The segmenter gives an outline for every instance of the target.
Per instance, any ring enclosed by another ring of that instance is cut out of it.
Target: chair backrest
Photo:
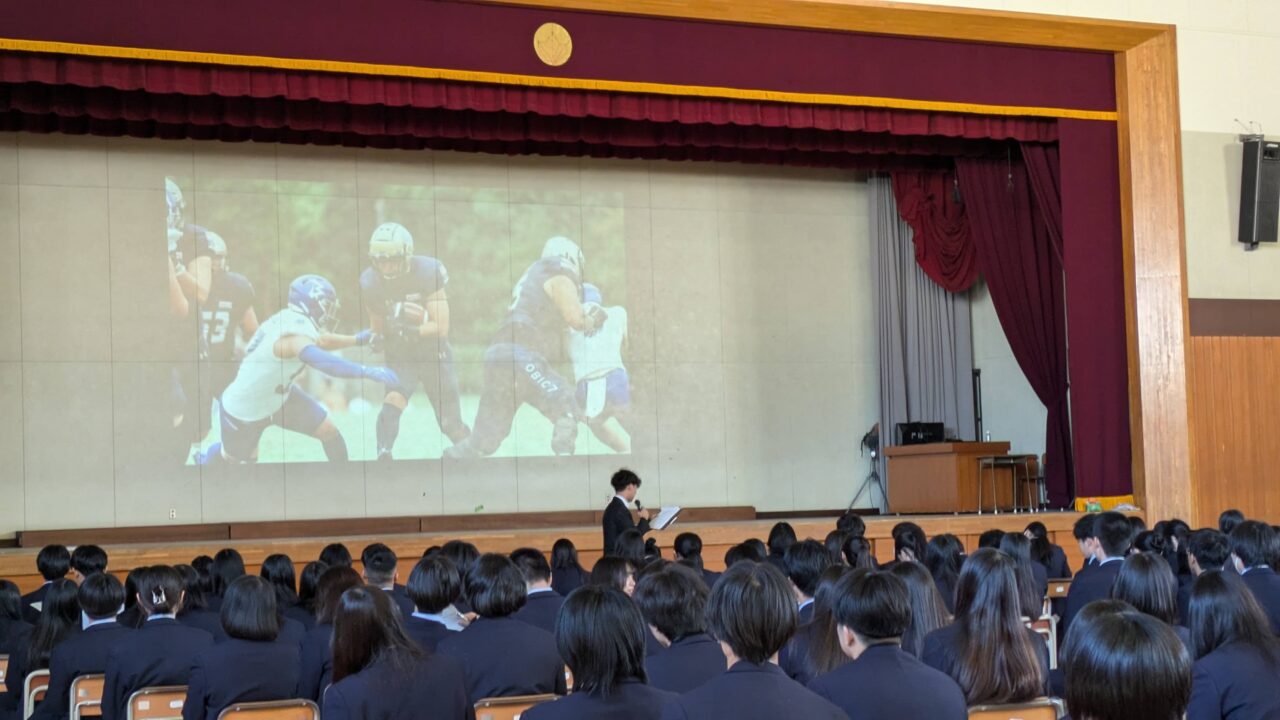
[[[24,680],[23,691],[23,720],[31,717],[34,712],[36,704],[43,700],[48,688],[50,671],[47,669],[30,672]]]
[[[319,720],[320,716],[318,705],[310,700],[304,699],[286,700],[235,704],[223,710],[218,716],[218,720]]]
[[[187,686],[154,686],[140,689],[131,695],[127,707],[127,720],[181,720],[183,706],[187,692]]]
[[[1057,720],[1065,715],[1064,707],[1058,699],[1038,698],[1031,701],[1023,703],[996,705],[981,705],[970,707],[968,711],[968,720]]]
[[[4,683],[7,674],[9,662],[9,656],[6,654],[0,654],[0,686]]]
[[[540,703],[556,700],[558,696],[552,694],[486,698],[479,701],[475,704],[476,720],[518,720],[523,712]]]
[[[1066,598],[1072,581],[1068,578],[1063,579],[1049,579],[1047,596],[1050,598]]]
[[[70,720],[79,720],[86,717],[98,717],[102,715],[101,704],[105,680],[105,676],[101,674],[90,674],[76,677],[70,686],[69,695]]]

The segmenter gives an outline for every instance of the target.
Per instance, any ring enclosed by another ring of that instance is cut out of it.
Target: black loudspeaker
[[[1239,242],[1246,244],[1250,250],[1256,249],[1260,243],[1277,243],[1280,227],[1280,143],[1268,142],[1260,135],[1241,136],[1244,150],[1242,173],[1239,227]]]

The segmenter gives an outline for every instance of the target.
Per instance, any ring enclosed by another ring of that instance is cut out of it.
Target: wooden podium
[[[887,487],[888,511],[895,513],[942,513],[978,511],[979,457],[1007,455],[1011,446],[1009,442],[952,442],[888,447],[884,450],[887,461]],[[1012,498],[1012,471],[1008,468],[996,469],[997,500],[1003,506],[1010,506]],[[983,505],[991,507],[989,470],[983,486]]]

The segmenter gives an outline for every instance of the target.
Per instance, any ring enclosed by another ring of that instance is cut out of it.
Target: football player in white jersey
[[[592,333],[574,330],[569,333],[569,352],[573,365],[577,390],[577,399],[582,419],[599,439],[617,453],[630,452],[630,439],[624,424],[630,405],[629,379],[622,357],[622,349],[627,340],[628,318],[625,308],[614,306],[605,308],[603,313],[595,313],[606,318],[601,326]],[[583,307],[588,313],[604,306],[600,290],[593,284],[583,283]],[[615,417],[618,428],[606,422]]]
[[[366,330],[352,336],[332,334],[339,306],[336,290],[328,280],[318,275],[302,275],[289,285],[289,305],[262,324],[250,342],[235,378],[222,394],[220,414],[221,442],[213,444],[198,459],[199,465],[222,460],[241,463],[256,462],[260,437],[267,427],[275,425],[316,438],[322,443],[327,458],[332,461],[349,459],[346,443],[324,406],[293,382],[309,367],[336,378],[369,379],[390,386],[399,381],[394,372],[385,368],[364,366],[345,359],[328,350],[368,343],[372,333]]]

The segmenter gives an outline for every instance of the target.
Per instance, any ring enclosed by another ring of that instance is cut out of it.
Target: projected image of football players
[[[347,443],[322,404],[302,389],[296,382],[309,367],[333,378],[372,380],[393,387],[400,382],[395,373],[383,367],[369,367],[352,362],[331,351],[367,343],[372,334],[368,329],[354,335],[335,335],[339,306],[336,290],[330,281],[318,275],[302,275],[289,285],[288,306],[270,317],[254,334],[234,379],[222,394],[219,413],[220,439],[197,458],[200,464],[224,461],[239,463],[257,462],[258,445],[264,431],[272,425],[319,440],[328,461],[348,460]]]
[[[222,236],[211,230],[204,230],[202,243],[197,246],[197,258],[209,258],[208,284],[197,285],[197,302],[200,309],[200,360],[216,363],[212,396],[216,399],[235,376],[234,366],[227,366],[237,360],[238,348],[258,331],[259,323],[254,307],[254,288],[245,276],[229,270],[227,245]]]
[[[184,320],[194,312],[192,297],[195,285],[186,263],[193,259],[196,240],[195,227],[186,223],[186,202],[182,190],[174,179],[165,177],[168,290],[166,301],[170,319],[169,330],[176,334],[189,333],[190,327]],[[169,415],[172,431],[168,436],[173,447],[172,452],[185,460],[190,456],[192,444],[198,440],[198,403],[193,374],[176,365],[169,368]]]
[[[362,272],[360,284],[372,331],[384,339],[387,366],[399,377],[399,383],[388,385],[376,423],[377,458],[384,461],[392,458],[400,428],[401,417],[415,392],[421,387],[432,407],[439,428],[455,445],[471,433],[462,419],[458,381],[453,364],[453,352],[448,338],[450,315],[447,291],[448,271],[437,258],[414,254],[413,236],[405,227],[395,222],[379,224],[369,240],[370,267]]]
[[[626,417],[630,407],[630,384],[628,374],[623,362],[622,352],[627,340],[628,318],[625,308],[618,306],[605,307],[600,289],[589,283],[583,283],[583,304],[586,316],[597,315],[596,308],[603,308],[604,322],[592,333],[574,330],[569,336],[569,351],[573,366],[577,388],[577,400],[581,417],[598,439],[615,452],[626,453],[630,451],[630,438],[625,426]]]
[[[553,237],[546,242],[540,258],[526,270],[514,288],[505,323],[499,333],[500,339],[485,351],[483,388],[472,433],[469,438],[447,449],[446,456],[457,458],[488,456],[495,452],[510,433],[515,412],[527,402],[553,423],[551,450],[558,455],[573,454],[576,444],[578,417],[574,387],[553,368],[551,363],[562,356],[566,331],[575,330],[593,334],[606,320],[604,309],[597,305],[588,308],[583,306],[581,275],[585,260],[579,245],[564,237]],[[516,380],[513,385],[511,369],[514,363]]]

